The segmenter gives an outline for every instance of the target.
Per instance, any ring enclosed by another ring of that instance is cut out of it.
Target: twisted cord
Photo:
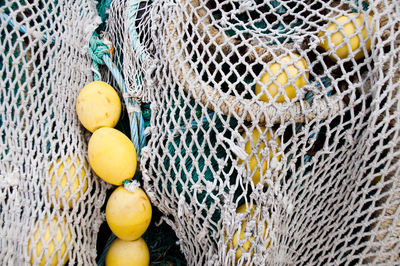
[[[143,118],[141,110],[140,105],[136,100],[129,96],[128,90],[125,84],[125,82],[121,74],[116,65],[112,62],[111,57],[111,52],[112,48],[104,41],[100,39],[96,33],[90,38],[89,54],[93,61],[93,65],[92,69],[94,73],[94,80],[101,80],[101,75],[99,71],[99,65],[106,65],[112,74],[120,88],[120,90],[123,96],[126,107],[127,107],[130,124],[131,138],[132,141],[136,150],[138,159],[140,158],[141,150],[145,143],[143,139],[143,135],[144,127]]]

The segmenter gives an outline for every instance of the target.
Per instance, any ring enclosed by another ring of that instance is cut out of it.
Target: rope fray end
[[[131,181],[129,180],[127,180],[123,182],[123,184],[124,188],[130,192],[132,192],[132,193],[136,191],[136,189],[140,187],[140,186],[139,182],[135,180]]]

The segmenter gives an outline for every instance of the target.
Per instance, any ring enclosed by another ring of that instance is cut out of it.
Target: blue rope
[[[139,159],[141,154],[141,150],[145,145],[144,127],[145,127],[142,113],[138,102],[133,97],[126,97],[128,94],[128,90],[125,84],[125,82],[121,74],[116,65],[112,62],[111,57],[110,49],[95,33],[90,40],[89,54],[93,60],[93,64],[94,80],[100,80],[101,76],[99,72],[99,65],[106,65],[109,70],[112,74],[120,89],[126,106],[128,111],[131,134],[131,139],[137,153],[137,158]],[[111,244],[117,237],[113,233],[108,239],[97,265],[104,265],[106,254]]]
[[[129,116],[131,133],[131,138],[137,152],[139,158],[140,158],[141,148],[146,145],[146,136],[144,135],[145,123],[139,104],[131,97],[123,97],[129,113],[133,110],[132,115]],[[127,94],[128,92],[122,76],[117,68],[110,58],[109,47],[107,47],[107,52],[101,53],[106,50],[100,47],[98,52],[96,48],[104,45],[100,43],[98,37],[94,35],[93,38],[93,48],[91,44],[90,54],[94,60],[95,76],[98,71],[98,64],[105,64],[111,72],[119,86],[123,94]],[[129,21],[129,31],[131,35],[132,46],[135,51],[140,51],[140,41],[135,26],[135,18],[139,4],[139,0],[132,0],[129,7],[128,5],[130,23]],[[112,242],[117,237],[112,233],[107,242],[97,265],[100,266],[104,265],[106,254]],[[140,54],[140,61],[142,62],[146,59],[147,55],[143,50]],[[136,81],[139,92],[142,88],[142,84],[137,76]],[[93,53],[91,54],[92,49],[93,49]]]
[[[137,153],[137,157],[140,158],[141,150],[145,143],[143,135],[144,129],[144,125],[143,118],[139,103],[131,97],[127,97],[128,93],[128,90],[125,84],[125,82],[121,74],[116,65],[112,62],[111,58],[110,47],[106,44],[95,34],[90,38],[89,54],[93,60],[93,64],[94,80],[100,80],[101,76],[99,72],[99,65],[106,65],[112,74],[121,90],[124,100],[126,106],[128,111],[129,116],[131,139],[134,145],[135,149]]]
[[[2,12],[2,19],[7,22],[8,25],[14,28],[15,24],[11,18],[6,13]],[[28,29],[23,25],[17,22],[18,25],[16,25],[20,27],[18,29],[21,33],[26,34],[28,31]],[[45,34],[43,34],[42,37],[42,41],[46,42],[48,39],[47,35]],[[51,41],[53,43],[55,42],[55,38],[52,38]]]

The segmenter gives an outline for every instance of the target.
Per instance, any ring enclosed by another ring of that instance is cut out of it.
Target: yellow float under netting
[[[0,265],[251,265],[400,264],[400,125],[399,120],[400,94],[400,2],[390,0],[266,0],[190,0],[166,0],[0,1],[1,18],[0,33]]]

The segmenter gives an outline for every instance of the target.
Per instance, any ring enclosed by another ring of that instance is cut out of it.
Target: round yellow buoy
[[[245,239],[244,230],[247,224],[248,218],[242,222],[240,232],[236,231],[233,236],[232,243],[232,247],[233,249],[237,248],[235,255],[235,261],[238,262],[238,261],[241,257],[243,253],[243,252],[247,252],[251,249],[251,244],[250,240],[246,239]],[[242,204],[236,211],[236,213],[245,213],[246,211],[246,204]],[[251,205],[249,206],[250,210],[250,216],[253,217],[254,215],[255,206]],[[267,228],[267,224],[265,221],[264,226],[264,228],[262,236],[262,238],[265,238]],[[246,240],[242,245],[238,247],[239,241],[241,242],[244,240]],[[268,241],[265,248],[267,249],[269,245]],[[249,237],[253,240],[255,240],[254,236]],[[230,245],[228,245],[228,249],[231,249]],[[259,222],[259,219],[257,219],[257,222]],[[254,252],[251,252],[252,256]]]
[[[261,76],[260,80],[256,85],[255,91],[257,95],[262,93],[259,100],[269,102],[270,100],[269,96],[264,92],[262,86],[267,85],[266,89],[273,99],[280,91],[280,87],[284,88],[284,92],[287,96],[290,101],[297,96],[296,89],[300,89],[306,85],[307,81],[301,73],[303,70],[307,80],[310,74],[306,71],[307,64],[304,58],[299,58],[299,55],[295,54],[292,56],[285,56],[281,58],[277,61],[273,63],[269,66],[269,71],[265,71],[265,73]],[[276,100],[277,103],[285,102],[285,96],[282,93]],[[292,78],[296,78],[293,82],[295,86],[290,84],[289,79],[294,79]],[[271,75],[278,75],[272,79],[271,80]]]
[[[107,83],[100,81],[95,81],[86,85],[80,92],[77,98],[76,107],[78,118],[82,124],[88,131],[93,132],[99,128],[104,127],[114,127],[119,120],[121,112],[121,104],[120,99],[116,91]]]
[[[364,57],[364,50],[362,46],[363,42],[367,51],[370,51],[371,43],[371,37],[368,38],[368,32],[364,20],[364,15],[357,13],[349,13],[351,14],[337,17],[334,22],[330,23],[325,29],[318,34],[322,41],[320,46],[326,51],[330,51],[331,47],[334,49],[330,55],[331,59],[336,60],[336,56],[341,59],[348,58],[350,51],[360,50],[353,56],[357,60]],[[369,16],[368,23],[372,24],[372,16]],[[338,27],[339,25],[344,28],[340,31]]]
[[[66,208],[64,207],[72,208],[73,204],[78,201],[82,194],[86,192],[88,186],[88,182],[85,178],[86,171],[82,168],[81,174],[77,174],[76,167],[72,162],[70,156],[65,159],[59,158],[56,162],[51,165],[49,169],[49,174],[51,177],[50,183],[52,187],[50,189],[54,191],[54,196],[56,201],[59,202],[61,208]],[[81,161],[77,156],[76,159],[76,165],[79,166]],[[57,172],[53,172],[53,168],[58,166]],[[87,168],[87,164],[85,160],[85,165]],[[55,199],[50,199],[51,202]],[[67,205],[64,204],[66,201]],[[67,168],[67,171],[64,169]]]
[[[269,159],[262,161],[262,150],[266,149],[266,145],[271,139],[271,135],[269,131],[264,127],[260,127],[261,133],[256,127],[252,132],[250,139],[246,142],[245,147],[245,151],[250,155],[252,152],[252,147],[256,147],[256,145],[259,145],[257,150],[257,154],[251,156],[250,161],[250,170],[252,174],[252,179],[255,187],[259,183],[261,175],[264,175],[274,155],[278,153],[278,151],[276,148],[273,152],[271,148],[269,151]],[[260,143],[261,134],[265,135],[267,141],[263,141]],[[280,161],[282,155],[276,155],[277,160]],[[280,145],[280,139],[279,136],[276,140],[277,144]],[[241,160],[239,160],[239,164],[242,164],[244,162]],[[246,139],[246,132],[242,136]],[[258,164],[262,162],[262,166]],[[247,169],[247,163],[246,166]]]
[[[146,243],[142,238],[132,241],[128,241],[122,240],[117,238],[113,241],[108,250],[106,254],[105,261],[105,266],[145,266],[149,265],[150,260],[150,256],[148,247]]]
[[[60,221],[55,217],[50,222],[46,216],[43,221],[39,221],[35,223],[34,227],[35,229],[33,239],[30,239],[28,243],[28,253],[30,257],[30,263],[33,264],[38,261],[40,266],[49,265],[53,266],[58,265],[65,265],[69,258],[69,256],[66,252],[67,246],[71,241],[71,233],[65,221]]]
[[[112,232],[119,238],[123,240],[130,241],[140,238],[147,229],[150,223],[152,215],[152,206],[145,192],[140,188],[136,188],[133,193],[122,186],[119,186],[111,195],[106,206],[106,220]]]
[[[137,165],[137,155],[132,141],[125,135],[121,132],[113,128],[104,127],[95,131],[89,140],[88,149],[89,164],[94,171],[100,178],[109,183],[115,185],[122,185],[123,180],[131,179],[135,173]]]

